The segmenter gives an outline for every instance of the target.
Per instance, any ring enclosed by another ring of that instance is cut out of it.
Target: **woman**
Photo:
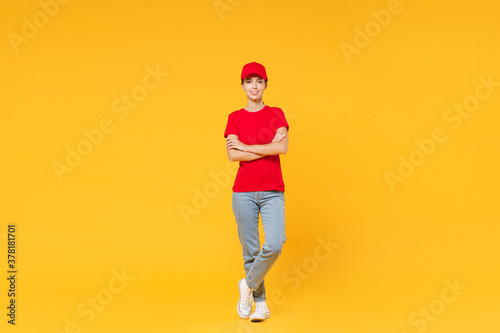
[[[247,96],[247,107],[230,113],[225,131],[227,155],[230,161],[239,161],[239,167],[233,188],[232,205],[238,228],[239,239],[243,249],[244,266],[246,277],[239,281],[239,299],[237,311],[240,318],[245,319],[250,317],[250,321],[261,321],[271,317],[266,302],[266,294],[264,284],[264,278],[280,254],[283,245],[286,240],[285,229],[284,184],[281,170],[279,154],[285,154],[288,149],[288,125],[282,109],[265,105],[262,98],[268,82],[265,66],[252,61],[244,66],[241,75],[241,85]],[[265,237],[265,242],[261,250],[258,229],[259,212],[261,216]],[[255,303],[255,311],[251,314],[253,299]]]

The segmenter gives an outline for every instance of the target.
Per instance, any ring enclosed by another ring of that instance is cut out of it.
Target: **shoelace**
[[[253,294],[253,290],[250,289],[249,293],[245,295],[244,296],[241,304],[239,305],[242,306],[245,304],[248,304],[249,300],[250,302],[250,308],[254,303]],[[248,299],[249,297],[250,299],[250,300]]]
[[[264,306],[264,302],[257,302],[256,304],[256,308],[255,312],[257,312],[264,313],[265,311]]]

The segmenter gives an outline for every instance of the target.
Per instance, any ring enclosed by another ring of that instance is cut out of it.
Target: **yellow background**
[[[346,59],[340,44],[355,45],[356,28],[363,30],[374,21],[373,11],[387,10],[392,1],[220,1],[226,5],[219,14],[211,0],[201,1],[69,1],[15,51],[8,35],[22,36],[23,16],[29,21],[42,10],[38,1],[2,1],[0,26],[1,46],[0,181],[1,258],[5,258],[7,224],[17,224],[17,326],[7,325],[7,280],[1,282],[2,331],[64,333],[69,322],[82,332],[430,332],[498,332],[499,267],[498,158],[500,90],[498,86],[456,130],[442,118],[446,110],[474,95],[481,76],[500,82],[499,3],[495,1],[401,0],[388,25],[372,31],[369,43]],[[229,113],[247,104],[238,81],[242,65],[251,60],[265,64],[270,79],[264,103],[284,109],[290,125],[290,147],[282,162],[286,188],[287,239],[283,253],[266,279],[269,296],[274,289],[271,319],[256,325],[236,318],[237,282],[243,275],[241,251],[231,206],[233,172],[228,172],[223,133]],[[110,119],[115,128],[60,182],[51,164],[65,162],[67,145],[74,148],[86,138],[81,131],[97,129],[102,119]],[[400,155],[406,158],[417,149],[415,141],[430,138],[434,128],[441,128],[448,136],[405,181],[391,189],[384,175],[389,171],[397,175]],[[149,68],[169,73],[123,120],[112,110],[112,103],[142,84]],[[87,299],[105,294],[114,272],[123,270],[134,278],[89,322],[75,309]],[[438,306],[443,290],[454,280],[466,288],[426,326],[411,323],[409,317],[423,307]],[[317,256],[318,238],[339,244],[332,253]],[[230,184],[216,185],[211,173],[232,175]],[[189,206],[198,213],[183,217],[180,208]],[[205,203],[197,194],[212,190]],[[310,273],[292,273],[298,266]],[[8,268],[2,259],[2,277]]]

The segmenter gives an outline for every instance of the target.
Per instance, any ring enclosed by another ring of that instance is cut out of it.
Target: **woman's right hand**
[[[275,136],[272,141],[273,142],[278,142],[280,141],[286,136],[285,133],[281,132],[278,133],[277,132]]]

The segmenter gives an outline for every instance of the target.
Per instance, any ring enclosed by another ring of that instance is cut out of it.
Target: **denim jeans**
[[[244,266],[247,284],[254,290],[253,294],[255,301],[262,301],[266,300],[264,281],[266,275],[281,253],[282,247],[286,240],[285,229],[285,217],[284,192],[275,190],[269,191],[239,192],[233,192],[232,201],[232,205],[238,228],[239,239],[243,249]],[[258,224],[259,218],[260,211],[265,237],[265,242],[261,249],[260,245]]]

